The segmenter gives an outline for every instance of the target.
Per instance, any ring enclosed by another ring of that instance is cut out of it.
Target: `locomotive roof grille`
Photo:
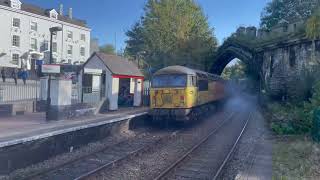
[[[224,81],[224,79],[217,75],[209,73],[199,70],[197,70],[182,66],[168,66],[168,67],[158,70],[155,74],[154,72],[154,76],[160,75],[175,74],[181,74],[192,75],[197,76],[203,78],[208,78],[209,80],[218,81]]]

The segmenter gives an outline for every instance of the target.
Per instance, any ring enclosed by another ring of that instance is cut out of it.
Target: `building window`
[[[71,31],[67,31],[67,38],[72,39],[73,39],[73,32]]]
[[[68,64],[71,64],[72,60],[70,59],[68,59]]]
[[[13,18],[13,22],[12,26],[15,27],[20,28],[20,19],[18,18]]]
[[[19,64],[19,60],[20,56],[19,54],[12,54],[12,63],[18,65]]]
[[[72,45],[68,45],[68,47],[67,51],[68,55],[72,55],[72,51],[73,47]]]
[[[31,38],[31,49],[37,51],[37,39],[33,38]]]
[[[56,54],[57,50],[57,44],[58,43],[54,42],[52,44],[52,52],[55,52]]]
[[[35,22],[31,22],[30,27],[31,25],[31,30],[36,31],[37,31],[37,23]]]
[[[57,58],[52,58],[52,63],[57,63]]]
[[[80,50],[80,54],[81,56],[85,56],[85,47],[81,47]]]
[[[19,47],[20,47],[20,37],[16,35],[13,35],[12,38],[12,46]]]
[[[86,38],[85,34],[81,34],[80,37],[80,38],[82,41],[86,41]]]
[[[49,49],[48,45],[49,43],[46,39],[41,45],[40,50],[41,52],[46,51]]]

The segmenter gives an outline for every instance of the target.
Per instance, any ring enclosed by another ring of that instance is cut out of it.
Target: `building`
[[[120,107],[138,106],[142,105],[142,93],[144,76],[143,75],[138,68],[134,63],[120,56],[104,54],[104,53],[95,52],[88,60],[84,65],[81,74],[83,94],[83,102],[88,103],[96,103],[100,101],[108,101],[108,110],[116,110]]]
[[[18,0],[0,0],[0,29],[1,33],[0,40],[0,66],[9,67],[14,67],[31,69],[35,68],[36,60],[44,60],[44,64],[49,61],[50,35],[49,28],[57,26],[62,27],[62,32],[58,32],[53,38],[53,59],[54,63],[73,64],[80,64],[85,62],[90,56],[90,30],[87,26],[85,21],[75,19],[72,15],[72,8],[70,8],[67,17],[63,13],[63,5],[60,5],[59,11],[52,9],[45,9],[29,4],[24,3]]]

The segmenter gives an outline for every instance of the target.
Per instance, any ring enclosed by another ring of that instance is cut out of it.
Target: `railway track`
[[[105,170],[118,164],[135,156],[152,149],[155,145],[166,142],[168,140],[173,136],[175,136],[178,134],[184,134],[189,131],[183,131],[182,129],[179,131],[174,131],[168,132],[159,136],[148,136],[138,139],[133,139],[132,142],[124,141],[110,147],[108,147],[100,151],[91,153],[91,154],[79,158],[75,160],[49,170],[34,175],[30,177],[23,179],[57,179],[61,180],[68,179],[74,179],[79,180],[84,179],[88,179]],[[233,117],[235,113],[233,112],[225,119],[218,123],[223,124]],[[214,132],[219,128],[216,126]]]
[[[242,123],[238,121],[234,118],[227,119],[222,123],[215,129],[176,161],[156,177],[155,180],[166,179],[211,179],[215,180],[218,179],[223,169],[236,147],[249,121],[252,117],[252,113],[249,113],[249,116]],[[233,127],[241,125],[241,131],[233,132],[229,138],[225,138],[221,141],[222,137],[226,136],[226,132],[230,133]],[[228,151],[222,147],[228,147]],[[222,158],[221,154],[227,154]],[[234,141],[232,136],[237,137]],[[231,144],[226,142],[230,142],[230,140],[233,140]],[[227,127],[226,124],[230,124]],[[219,145],[221,145],[220,149]]]
[[[149,136],[145,136],[141,137],[135,139],[122,141],[114,145],[95,152],[93,152],[87,155],[65,163],[51,169],[40,172],[29,176],[22,179],[37,179],[41,180],[48,179],[46,180],[53,179],[65,180],[74,179],[85,179],[90,176],[97,173],[102,170],[118,163],[125,159],[138,155],[152,148],[156,144],[163,142],[171,138],[172,134],[178,133],[170,131],[171,132],[157,134],[155,133]]]

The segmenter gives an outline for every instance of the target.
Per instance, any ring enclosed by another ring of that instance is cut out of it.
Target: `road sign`
[[[60,67],[60,65],[52,64],[44,64],[46,65],[42,65],[42,73],[53,74],[59,74],[61,72]]]

